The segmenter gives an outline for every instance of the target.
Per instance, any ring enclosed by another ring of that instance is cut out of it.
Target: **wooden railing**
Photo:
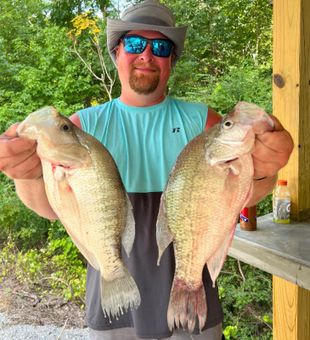
[[[276,224],[272,222],[272,214],[258,218],[256,231],[242,231],[238,225],[233,242],[228,254],[233,257],[244,262],[267,272],[273,275],[273,337],[277,340],[310,340],[310,222],[298,222],[285,225]]]

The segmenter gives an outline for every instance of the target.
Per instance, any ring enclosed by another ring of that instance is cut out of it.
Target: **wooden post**
[[[273,13],[273,114],[278,117],[286,129],[288,129],[294,139],[295,147],[289,163],[280,173],[279,177],[288,180],[288,184],[292,194],[292,219],[299,221],[305,220],[310,218],[310,19],[310,0],[274,0],[273,4],[274,8]]]
[[[289,130],[294,140],[295,146],[293,153],[288,165],[280,172],[279,177],[288,180],[289,187],[292,193],[292,219],[300,221],[310,218],[310,61],[310,0],[273,0],[273,6],[273,114],[279,118],[285,128]],[[310,292],[278,277],[273,276],[273,308],[274,340],[310,340]]]
[[[274,317],[273,332],[273,339],[290,340],[310,340],[310,303],[309,305],[310,297],[310,291],[301,288],[276,276],[273,276],[273,313]]]

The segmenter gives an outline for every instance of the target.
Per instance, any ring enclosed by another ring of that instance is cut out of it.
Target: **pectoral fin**
[[[162,255],[165,250],[173,240],[173,237],[169,229],[165,206],[165,200],[164,193],[161,198],[161,199],[158,216],[157,218],[156,229],[156,238],[158,249],[158,258],[157,265],[161,264],[160,263],[160,260]]]
[[[235,224],[234,226],[231,230],[231,232],[227,234],[223,241],[221,245],[217,250],[207,261],[207,265],[211,279],[213,283],[213,287],[215,287],[215,282],[222,268],[228,252],[228,250],[232,241],[235,229]]]

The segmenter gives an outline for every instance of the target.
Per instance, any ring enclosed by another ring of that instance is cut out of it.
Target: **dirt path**
[[[53,325],[59,327],[73,328],[77,328],[81,329],[85,328],[84,316],[85,314],[83,310],[76,304],[69,302],[67,302],[62,298],[46,294],[39,296],[25,287],[20,285],[14,280],[9,278],[0,283],[0,313],[9,316],[9,320],[10,325],[24,324],[41,326],[44,325]]]

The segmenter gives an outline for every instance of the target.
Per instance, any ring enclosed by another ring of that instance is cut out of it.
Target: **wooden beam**
[[[310,218],[310,19],[310,0],[273,0],[273,114],[278,117],[285,127],[292,135],[295,145],[293,153],[288,165],[280,172],[279,177],[288,180],[289,187],[292,193],[292,218],[297,221],[305,220]],[[273,276],[273,324],[274,340],[310,340],[310,292],[280,278]]]
[[[273,5],[273,76],[274,80],[273,87],[273,114],[278,117],[283,124],[290,132],[294,140],[295,147],[288,165],[280,172],[280,177],[287,180],[292,193],[292,218],[297,221],[301,221],[310,218],[310,19],[310,0],[274,0]]]
[[[301,288],[294,284],[273,275],[273,330],[273,340],[310,340],[310,303],[309,305],[310,297],[310,291]]]

